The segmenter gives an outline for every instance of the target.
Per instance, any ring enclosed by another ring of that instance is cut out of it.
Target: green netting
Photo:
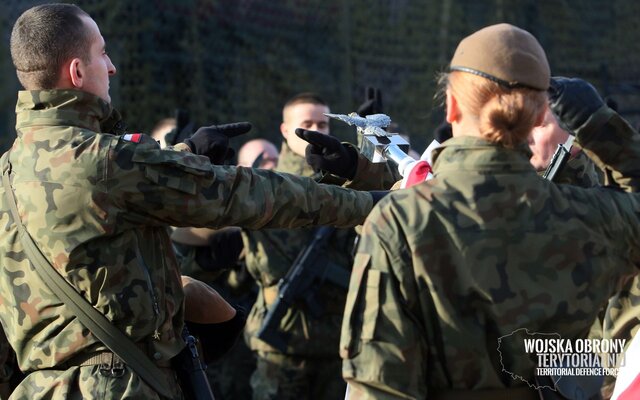
[[[329,101],[333,112],[351,112],[361,103],[365,86],[372,85],[382,88],[386,112],[411,136],[415,148],[423,150],[442,116],[434,107],[434,76],[445,67],[459,39],[480,27],[502,21],[511,22],[534,33],[546,49],[554,74],[580,76],[593,82],[602,93],[616,99],[623,113],[634,121],[640,117],[640,62],[640,33],[635,20],[640,13],[640,2],[616,0],[609,1],[505,0],[422,0],[418,1],[264,0],[134,0],[126,1],[86,0],[76,2],[94,17],[101,29],[118,72],[111,84],[112,98],[133,130],[149,131],[157,120],[172,115],[177,107],[186,108],[200,125],[249,119],[256,126],[251,134],[235,142],[236,147],[246,139],[261,136],[280,143],[279,129],[281,106],[292,95],[301,91],[318,91]],[[0,106],[0,147],[13,140],[15,93],[18,86],[9,56],[8,41],[12,24],[23,10],[42,1],[4,0],[1,13]],[[343,139],[354,139],[353,131],[336,123],[333,130]]]

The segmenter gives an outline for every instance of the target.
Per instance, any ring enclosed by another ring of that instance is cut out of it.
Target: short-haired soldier
[[[105,50],[105,42],[95,21],[76,5],[48,4],[27,9],[16,21],[11,37],[12,58],[25,91],[19,92],[17,107],[17,138],[10,151],[3,156],[11,186],[0,189],[0,248],[2,268],[0,275],[0,319],[26,377],[13,394],[16,399],[55,398],[157,398],[161,396],[129,366],[112,368],[120,359],[93,335],[47,286],[34,269],[18,236],[17,220],[10,214],[9,191],[15,194],[19,218],[45,258],[68,283],[132,341],[160,368],[176,399],[183,397],[169,362],[185,345],[180,335],[186,320],[206,330],[207,325],[236,318],[235,310],[224,303],[216,314],[209,311],[216,299],[196,281],[181,278],[166,226],[218,227],[232,225],[256,229],[271,227],[295,227],[317,224],[351,226],[362,222],[373,204],[373,195],[316,184],[313,180],[276,174],[270,171],[218,166],[227,155],[228,137],[248,131],[250,124],[244,123],[201,128],[191,138],[165,151],[149,136],[138,134],[115,135],[100,132],[100,123],[112,115],[109,92],[109,78],[117,72]]]

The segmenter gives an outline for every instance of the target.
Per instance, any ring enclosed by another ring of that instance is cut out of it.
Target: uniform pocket
[[[349,359],[355,357],[360,351],[362,342],[372,340],[375,332],[379,311],[380,299],[379,301],[381,272],[369,268],[370,254],[358,253],[354,262],[345,308],[341,334],[340,352],[342,359]]]

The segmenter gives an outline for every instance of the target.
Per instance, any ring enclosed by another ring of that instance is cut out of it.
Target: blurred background
[[[90,14],[97,22],[107,43],[107,50],[118,71],[110,83],[113,105],[121,111],[131,131],[149,132],[158,120],[174,116],[177,108],[187,109],[196,126],[247,120],[255,125],[251,133],[233,141],[236,148],[251,138],[264,137],[276,143],[282,142],[279,130],[282,106],[289,97],[301,91],[315,91],[322,95],[335,113],[349,113],[362,103],[366,86],[374,86],[382,91],[384,110],[410,138],[413,147],[421,152],[431,140],[433,129],[442,121],[443,113],[434,98],[436,73],[444,70],[460,39],[481,27],[500,22],[508,22],[532,32],[546,49],[553,75],[579,76],[592,82],[602,94],[616,102],[621,113],[636,125],[640,120],[640,2],[632,0],[354,0],[79,0],[74,2]],[[2,0],[0,11],[0,148],[3,152],[14,139],[16,91],[20,88],[11,62],[8,44],[12,25],[23,10],[46,1]],[[332,122],[333,132],[343,140],[354,140],[356,131],[339,122]]]

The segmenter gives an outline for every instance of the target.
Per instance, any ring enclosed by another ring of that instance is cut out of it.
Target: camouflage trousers
[[[11,395],[10,400],[32,400],[49,399],[53,400],[64,399],[68,400],[72,399],[113,400],[138,399],[161,400],[160,396],[126,365],[122,376],[112,376],[101,371],[101,366],[97,365],[73,367],[66,370],[39,370],[28,374]],[[173,389],[173,399],[178,400],[183,398],[175,373],[170,369],[163,368],[164,377],[169,383],[169,387]]]
[[[279,353],[265,352],[258,352],[257,367],[251,378],[251,386],[253,390],[253,400],[310,400],[341,399],[345,397],[346,384],[341,375],[341,361],[339,357],[331,358],[301,357],[284,355]]]
[[[208,364],[206,372],[211,386],[216,399],[229,400],[248,400],[252,398],[252,392],[250,384],[251,376],[256,367],[256,357],[243,340],[238,340],[232,349],[220,359],[212,363]]]

